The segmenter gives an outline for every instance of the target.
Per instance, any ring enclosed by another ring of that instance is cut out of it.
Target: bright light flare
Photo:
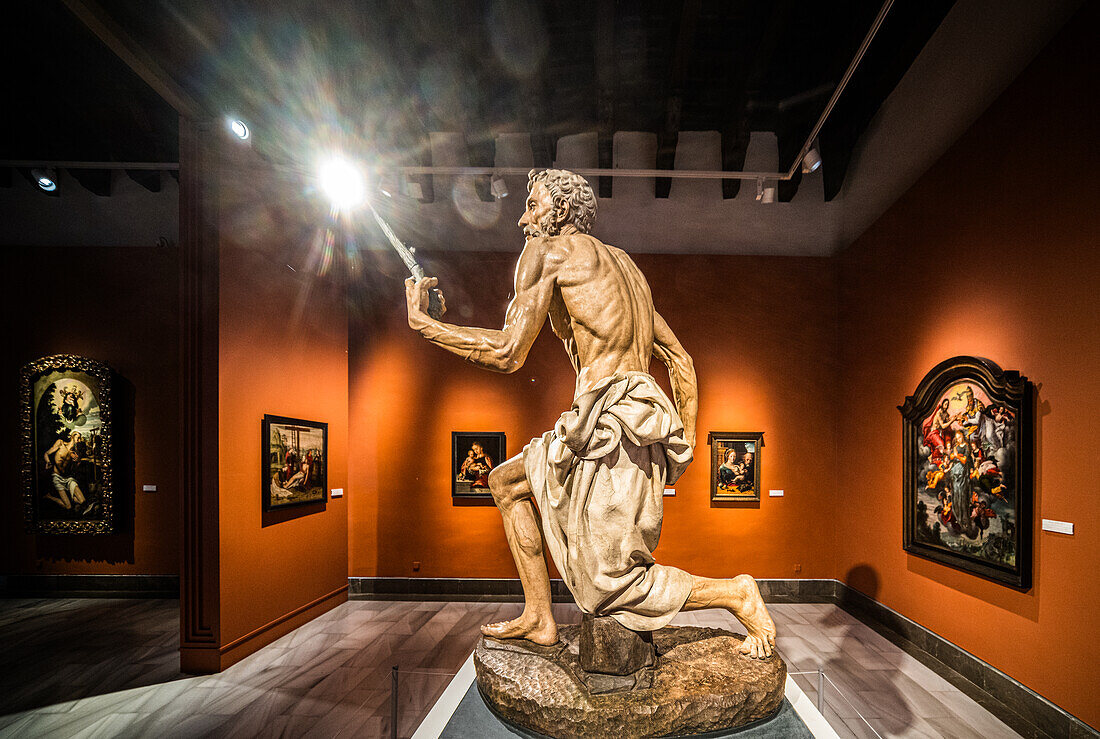
[[[319,182],[321,190],[329,199],[335,208],[342,211],[351,209],[363,203],[365,199],[366,190],[364,178],[359,168],[347,159],[340,157],[334,157],[322,163],[319,170]]]

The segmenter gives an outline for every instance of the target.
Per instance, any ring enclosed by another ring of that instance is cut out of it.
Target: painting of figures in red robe
[[[760,456],[763,445],[763,432],[709,432],[708,443],[711,448],[711,501],[737,501],[758,502],[760,498]]]
[[[488,481],[489,472],[506,459],[506,435],[501,432],[452,432],[452,496],[491,498]]]
[[[269,415],[265,415],[262,424],[262,502],[264,511],[327,501],[327,423]]]
[[[963,357],[948,367],[937,367],[902,408],[906,424],[905,437],[907,455],[905,488],[907,515],[906,548],[914,553],[942,555],[942,561],[1016,585],[1026,558],[1023,532],[1025,510],[1021,477],[1022,398],[1027,382],[1016,373],[1003,373],[989,361]]]

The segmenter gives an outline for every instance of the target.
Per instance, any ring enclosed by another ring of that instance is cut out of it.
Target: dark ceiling
[[[881,7],[877,0],[836,0],[826,3],[696,0],[630,2],[559,0],[545,2],[497,0],[333,2],[184,2],[180,0],[104,0],[98,5],[70,0],[77,11],[103,18],[168,74],[170,82],[205,115],[239,114],[264,134],[261,152],[293,160],[304,140],[349,144],[396,164],[430,165],[429,131],[463,131],[473,166],[492,166],[496,133],[531,132],[536,165],[551,165],[558,137],[590,130],[599,133],[599,166],[612,167],[612,135],[617,131],[647,131],[658,135],[657,168],[672,169],[678,131],[713,130],[722,133],[722,167],[740,171],[751,131],[775,131],[782,169],[789,168]],[[11,9],[6,58],[13,130],[0,144],[2,160],[177,162],[178,126],[174,110],[89,29],[65,3],[49,0]],[[827,201],[841,191],[850,154],[866,126],[954,3],[943,0],[897,0],[819,137]],[[780,185],[780,200],[789,200],[798,189],[798,177]],[[725,198],[736,196],[738,181],[723,182]],[[602,177],[601,196],[611,196],[612,179]],[[95,170],[84,170],[82,184],[94,187]],[[657,197],[668,196],[668,181],[657,180]]]

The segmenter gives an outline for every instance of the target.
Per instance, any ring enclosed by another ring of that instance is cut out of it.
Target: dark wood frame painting
[[[307,505],[324,504],[327,499],[327,467],[329,456],[327,441],[327,423],[273,415],[265,415],[262,422],[261,445],[261,498],[264,512]],[[273,433],[279,433],[277,440]]]
[[[760,498],[761,449],[764,445],[763,432],[712,432],[708,433],[711,461],[710,494],[712,501],[758,502]],[[735,466],[726,465],[731,451],[736,453]],[[744,459],[746,453],[751,453],[752,457],[746,468]]]
[[[506,437],[505,432],[452,432],[452,458],[451,477],[452,497],[490,499],[492,498],[487,482],[488,474],[492,469],[508,459]],[[474,449],[474,445],[480,445],[483,454],[479,457]]]
[[[1005,371],[988,359],[958,355],[935,366],[899,408],[903,418],[903,547],[907,552],[1016,588],[1027,589],[1031,583],[1032,531],[1032,388],[1026,377],[1015,371]]]
[[[116,507],[115,503],[112,410],[113,373],[106,364],[84,357],[64,354],[50,356],[28,363],[21,370],[22,482],[26,531],[41,534],[109,534],[115,531]]]

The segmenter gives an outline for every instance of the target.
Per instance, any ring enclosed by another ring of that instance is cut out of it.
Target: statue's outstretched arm
[[[426,278],[418,282],[406,279],[406,294],[409,325],[432,343],[481,367],[503,373],[513,373],[522,366],[546,318],[554,283],[553,268],[545,256],[551,248],[544,239],[532,239],[526,245],[517,265],[515,277],[515,296],[507,308],[504,326],[500,330],[458,326],[433,319],[425,312],[428,290],[436,284],[435,278]]]
[[[690,445],[694,447],[695,441],[698,395],[697,380],[693,361],[663,318],[655,310],[654,315],[654,353],[668,368],[675,403],[685,430],[685,437]]]

